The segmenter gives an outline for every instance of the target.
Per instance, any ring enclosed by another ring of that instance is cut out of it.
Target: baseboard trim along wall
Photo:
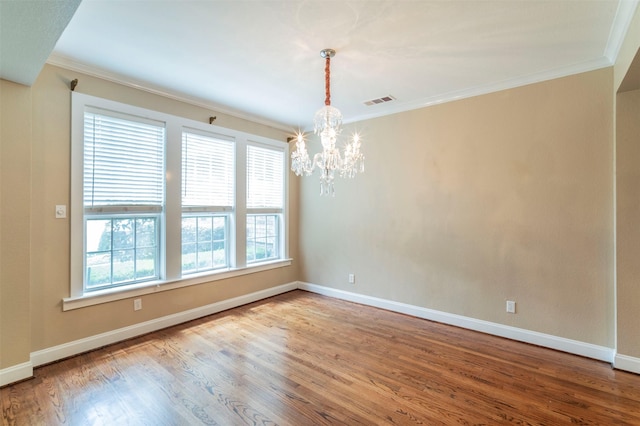
[[[33,377],[33,366],[31,362],[25,362],[0,370],[0,386],[3,386],[12,383],[24,380]]]
[[[244,295],[174,314],[122,328],[35,352],[31,353],[31,361],[34,367],[48,363],[94,349],[165,328],[216,313],[297,289],[297,283],[293,282]]]
[[[298,288],[312,292],[365,305],[405,314],[429,320],[511,339],[578,355],[611,363],[614,363],[614,349],[537,332],[476,319],[408,304],[350,292],[314,284],[300,282]],[[626,369],[614,364],[615,368]]]
[[[6,385],[33,377],[33,368],[39,366],[151,332],[230,309],[298,289],[387,310],[511,339],[612,363],[614,368],[640,374],[640,359],[616,353],[614,349],[537,332],[421,307],[304,282],[292,282],[256,292],[148,321],[38,351],[32,352],[30,361],[0,370],[0,386]]]
[[[640,358],[633,357],[620,354],[615,354],[614,365],[617,370],[618,369],[638,374],[640,374]]]
[[[33,376],[33,368],[42,365],[115,343],[141,335],[233,308],[297,289],[298,282],[293,282],[252,293],[221,301],[215,303],[129,326],[37,351],[31,353],[30,362],[0,370],[0,386],[26,379]]]

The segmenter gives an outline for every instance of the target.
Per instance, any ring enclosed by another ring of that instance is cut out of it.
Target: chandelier
[[[330,104],[330,59],[336,54],[334,49],[323,49],[320,53],[325,60],[325,106],[317,111],[314,118],[314,133],[320,136],[322,147],[322,152],[316,153],[311,161],[306,146],[306,142],[302,133],[298,133],[296,140],[296,148],[291,155],[291,169],[298,176],[311,175],[317,167],[320,171],[321,195],[335,195],[334,186],[334,180],[336,173],[341,177],[353,178],[356,174],[364,172],[364,157],[360,150],[361,143],[358,133],[354,134],[351,140],[346,142],[342,153],[336,144],[342,129],[342,113]]]

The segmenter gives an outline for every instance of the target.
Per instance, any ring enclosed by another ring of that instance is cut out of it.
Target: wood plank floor
[[[305,292],[295,291],[167,329],[36,369],[34,379],[0,389],[3,425],[383,425],[515,424],[524,425],[598,424],[603,425],[640,424],[640,376],[611,369],[609,364]]]

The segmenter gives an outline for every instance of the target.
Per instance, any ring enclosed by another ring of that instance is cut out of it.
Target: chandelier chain
[[[325,105],[331,105],[330,95],[330,56],[326,56],[325,75]]]

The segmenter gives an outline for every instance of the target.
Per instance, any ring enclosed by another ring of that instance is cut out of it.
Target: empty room
[[[640,8],[636,0],[329,1],[315,0],[0,0],[0,403],[3,425],[257,425],[640,424],[640,86]]]

